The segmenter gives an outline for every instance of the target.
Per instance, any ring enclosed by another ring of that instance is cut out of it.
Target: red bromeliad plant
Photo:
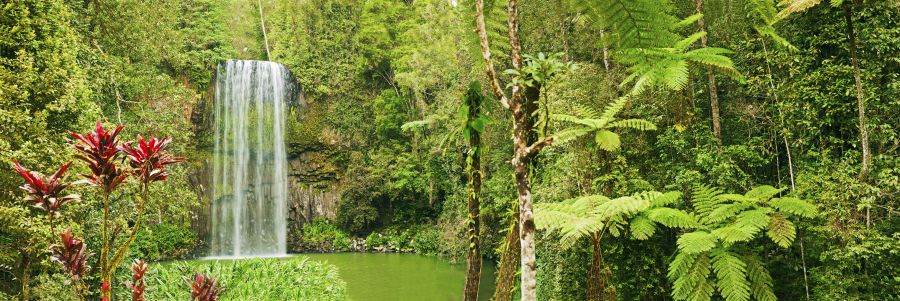
[[[37,172],[31,171],[23,167],[17,162],[13,161],[13,168],[26,182],[18,188],[25,191],[28,195],[23,199],[35,207],[45,211],[50,229],[50,240],[53,241],[55,235],[54,218],[59,216],[63,205],[80,199],[79,195],[75,194],[64,195],[62,191],[75,183],[69,183],[64,181],[64,174],[71,162],[65,164],[58,169],[55,173],[48,177]],[[27,267],[23,269],[22,281],[22,294],[23,298],[27,298],[28,294],[28,276],[30,272]],[[66,245],[66,240],[63,236],[62,244]]]
[[[117,137],[125,126],[118,126],[112,131],[106,131],[98,121],[95,131],[84,134],[70,133],[78,140],[74,146],[79,152],[78,157],[87,163],[92,173],[84,176],[88,182],[99,188],[103,196],[103,227],[101,231],[102,241],[100,264],[102,283],[111,286],[114,271],[123,261],[130,245],[135,240],[143,222],[144,206],[149,194],[149,185],[153,182],[165,180],[168,175],[165,169],[166,165],[183,161],[183,159],[170,156],[164,151],[171,142],[169,138],[161,139],[151,138],[146,140],[141,136],[137,142],[126,142],[120,146]],[[109,195],[130,175],[134,175],[140,185],[140,194],[135,196],[135,207],[134,223],[132,227],[122,226],[130,229],[128,237],[117,246],[111,246],[115,239],[109,235],[110,223],[110,214]],[[117,160],[123,152],[126,156],[131,169],[129,170],[117,166]],[[111,297],[109,290],[102,290],[102,298],[107,300]],[[115,251],[110,255],[114,247]]]
[[[60,211],[63,205],[70,202],[79,200],[80,196],[76,194],[71,194],[62,196],[62,191],[73,184],[64,181],[63,175],[72,162],[69,162],[63,165],[52,175],[47,177],[37,172],[31,171],[23,167],[17,162],[13,160],[13,169],[25,179],[26,183],[19,187],[28,194],[23,200],[30,202],[35,207],[47,211],[48,217],[52,232],[53,222],[53,218],[60,215]]]
[[[73,147],[80,152],[76,157],[86,162],[92,174],[85,175],[86,180],[93,185],[99,187],[107,194],[116,189],[124,180],[128,175],[125,171],[117,167],[115,162],[119,154],[119,145],[117,137],[124,128],[124,125],[119,125],[112,131],[106,131],[98,120],[95,131],[90,133],[82,134],[71,132],[69,133],[79,141]]]
[[[224,290],[224,287],[220,286],[214,278],[196,272],[192,281],[188,281],[191,288],[192,301],[216,301]]]
[[[110,215],[109,196],[127,177],[128,173],[116,165],[116,160],[120,152],[117,137],[125,126],[121,124],[111,131],[105,130],[99,120],[94,131],[83,134],[69,132],[72,136],[78,140],[73,147],[80,152],[75,156],[86,162],[92,174],[85,175],[86,181],[99,188],[103,196],[103,224],[101,230],[102,242],[100,258],[101,281],[108,286],[111,282],[114,269],[118,264],[110,264],[109,255],[111,240],[109,236],[109,228]],[[109,292],[102,289],[102,298],[109,299]]]
[[[145,301],[144,292],[146,287],[145,276],[146,272],[148,271],[148,267],[146,263],[138,259],[134,259],[132,265],[132,269],[133,275],[131,283],[128,283],[128,287],[131,289],[133,301]]]
[[[127,142],[120,145],[117,138],[125,126],[120,125],[111,131],[106,130],[99,121],[94,131],[83,134],[69,132],[77,139],[73,147],[80,152],[75,156],[87,163],[90,173],[84,175],[86,182],[98,188],[103,197],[102,247],[99,261],[101,281],[101,301],[111,301],[112,275],[123,259],[141,226],[144,212],[144,204],[148,197],[150,184],[167,179],[166,165],[182,162],[183,158],[170,156],[165,150],[171,142],[170,138],[139,138],[137,142]],[[51,236],[55,235],[53,228],[53,218],[59,215],[64,204],[81,199],[77,193],[61,196],[64,189],[77,183],[64,182],[63,176],[71,162],[65,164],[49,177],[22,167],[18,162],[13,161],[13,169],[26,180],[20,188],[28,194],[24,199],[36,207],[46,211],[51,229]],[[110,204],[110,194],[119,187],[130,174],[137,179],[141,193],[135,197],[136,213],[133,226],[117,225],[131,230],[129,236],[119,244],[113,256],[109,255],[116,235],[110,236]],[[51,247],[52,259],[60,263],[73,280],[73,287],[83,301],[86,287],[82,281],[86,272],[90,270],[87,261],[92,255],[82,240],[75,238],[68,229],[60,235],[60,244]],[[197,273],[191,286],[194,300],[217,300],[223,288],[217,285],[214,279]],[[144,276],[148,269],[147,264],[135,259],[133,266],[133,281],[128,284],[134,300],[144,300],[145,281]],[[126,154],[131,170],[120,168],[117,163],[122,152]],[[23,292],[27,293],[27,281],[23,281]]]
[[[94,254],[87,250],[87,247],[82,240],[72,235],[70,229],[67,229],[60,234],[62,245],[55,245],[53,248],[53,254],[52,259],[58,263],[62,264],[67,273],[75,280],[79,280],[83,277],[85,273],[91,269],[87,264],[87,260]]]
[[[132,173],[141,180],[144,186],[156,181],[164,181],[168,175],[165,169],[165,165],[182,162],[184,158],[178,158],[165,153],[165,150],[172,140],[167,137],[162,139],[152,138],[145,140],[143,137],[139,136],[137,143],[132,142],[128,142],[122,145],[119,149],[127,155],[129,163],[132,168]]]
[[[83,296],[86,286],[82,280],[86,272],[91,269],[88,263],[88,258],[94,255],[87,248],[83,241],[71,234],[71,230],[67,229],[60,234],[61,241],[61,245],[53,245],[52,250],[53,255],[52,259],[62,265],[73,281],[72,285],[77,295],[83,300]]]

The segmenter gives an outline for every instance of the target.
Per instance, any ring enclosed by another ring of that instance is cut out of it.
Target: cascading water
[[[287,211],[287,160],[284,137],[287,106],[294,94],[296,89],[289,72],[284,66],[273,62],[237,60],[229,60],[218,65],[215,88],[213,129],[215,139],[211,180],[212,198],[210,225],[210,255],[235,257],[248,256],[276,256],[286,254]]]

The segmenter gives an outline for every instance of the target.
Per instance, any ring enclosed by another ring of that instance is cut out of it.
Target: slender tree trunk
[[[260,17],[261,30],[262,30],[264,41],[267,56],[266,58],[267,60],[271,60],[270,52],[269,47],[265,25],[262,7],[261,0],[258,0],[258,6]]]
[[[589,271],[587,287],[588,292],[587,297],[587,301],[612,301],[616,300],[616,296],[614,288],[609,287],[610,279],[611,275],[609,270],[605,266],[602,256],[602,231],[591,235],[592,249],[592,262]]]
[[[496,286],[492,300],[495,301],[509,301],[513,300],[513,288],[516,280],[515,276],[519,267],[520,251],[519,236],[518,217],[516,214],[511,221],[512,225],[505,238],[505,243],[501,255],[496,280]]]
[[[861,143],[862,153],[862,164],[859,176],[860,181],[866,181],[870,171],[871,158],[865,111],[865,101],[862,81],[858,61],[856,35],[855,37],[854,26],[852,18],[852,12],[851,1],[846,1],[842,4],[847,27],[847,34],[855,84],[857,102],[859,127],[859,138]]]
[[[592,260],[589,268],[587,282],[587,301],[601,301],[601,293],[600,281],[601,265],[600,240],[597,234],[591,234],[592,250]]]
[[[552,138],[548,138],[529,144],[528,137],[530,130],[528,126],[530,117],[522,96],[522,85],[512,85],[510,97],[507,98],[498,79],[491,58],[489,43],[484,18],[483,0],[476,0],[476,27],[486,68],[486,72],[491,84],[492,90],[503,106],[509,109],[513,116],[513,138],[514,154],[511,161],[514,171],[519,208],[519,238],[521,250],[521,301],[536,301],[536,266],[535,243],[535,227],[532,207],[533,203],[530,184],[530,159],[546,146],[552,144]],[[519,70],[522,64],[522,57],[518,34],[518,19],[517,0],[509,0],[507,10],[508,31],[512,69]]]
[[[480,250],[480,197],[482,182],[482,175],[480,159],[481,147],[481,140],[480,133],[476,130],[470,130],[469,149],[469,154],[467,160],[467,164],[469,193],[467,202],[468,214],[468,223],[467,228],[469,243],[467,255],[467,272],[464,291],[464,300],[469,301],[477,301],[482,264],[482,260]],[[468,120],[474,120],[478,118],[480,114],[482,103],[481,99],[471,99],[476,97],[468,94],[469,99],[468,106],[469,104]],[[477,91],[479,98],[481,91]]]
[[[707,67],[706,71],[708,82],[708,87],[713,133],[718,140],[718,144],[721,145],[722,143],[719,102],[718,97],[716,81],[712,67]],[[703,13],[703,0],[694,0],[696,13],[701,14]],[[704,18],[699,18],[698,23],[699,31],[706,31],[706,28]],[[706,35],[701,38],[701,47],[704,48],[708,47],[708,39]]]
[[[21,256],[22,260],[21,264],[22,268],[22,273],[20,278],[21,284],[20,300],[25,301],[29,300],[30,294],[30,286],[31,264],[32,260],[26,252],[22,252]]]

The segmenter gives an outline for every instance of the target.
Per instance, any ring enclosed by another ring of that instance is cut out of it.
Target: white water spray
[[[284,137],[287,106],[294,92],[290,74],[284,66],[273,62],[236,60],[230,60],[219,64],[217,71],[214,102],[214,129],[215,141],[213,158],[210,255],[220,257],[277,256],[286,254],[287,210],[287,160]]]

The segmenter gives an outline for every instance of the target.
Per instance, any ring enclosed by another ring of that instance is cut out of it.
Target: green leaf
[[[671,228],[692,228],[699,227],[700,225],[697,219],[694,215],[677,209],[661,207],[663,208],[654,208],[647,211],[647,215],[650,220]]]
[[[602,130],[597,132],[595,136],[595,140],[598,146],[602,149],[609,151],[615,151],[619,149],[621,145],[621,142],[618,134],[612,132],[607,130]]]
[[[773,242],[784,248],[789,248],[796,236],[796,231],[795,226],[782,215],[780,214],[773,214],[769,220],[767,235]]]
[[[817,210],[815,206],[807,202],[807,201],[791,197],[785,197],[783,198],[774,198],[769,201],[769,205],[777,209],[782,212],[793,214],[808,218],[816,217],[817,213]]]
[[[684,234],[677,240],[678,249],[687,254],[696,254],[709,251],[717,245],[717,237],[706,231],[697,231]]]
[[[651,237],[655,232],[656,228],[655,223],[646,216],[640,213],[630,220],[630,226],[631,232],[635,239],[640,240],[645,240]]]
[[[747,279],[746,263],[726,249],[720,248],[712,251],[712,260],[711,262],[717,278],[717,288],[726,301],[748,301],[750,298],[750,288]]]

